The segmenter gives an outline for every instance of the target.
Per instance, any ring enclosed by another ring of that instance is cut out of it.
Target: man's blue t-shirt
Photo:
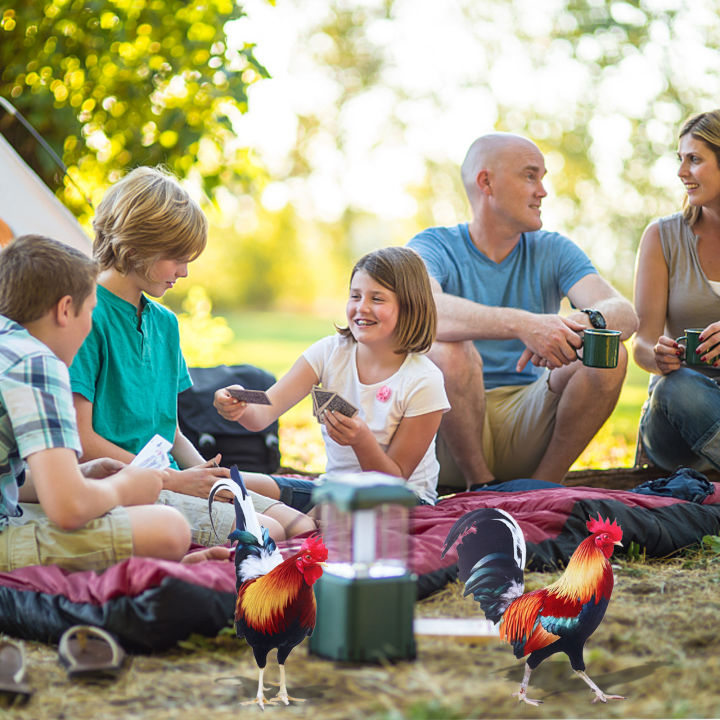
[[[408,245],[422,256],[430,274],[441,286],[444,292],[488,306],[519,308],[534,313],[557,314],[561,301],[573,285],[583,277],[597,272],[587,255],[569,239],[559,234],[541,230],[522,234],[519,243],[501,263],[493,262],[472,243],[466,223],[453,227],[435,227],[424,230],[409,241]],[[476,340],[475,345],[483,359],[485,388],[528,384],[535,381],[544,370],[529,363],[521,374],[515,371],[516,364],[525,347],[521,340]]]

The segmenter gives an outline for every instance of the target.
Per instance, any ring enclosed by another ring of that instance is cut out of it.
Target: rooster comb
[[[327,560],[328,552],[326,547],[323,542],[321,535],[315,535],[307,538],[302,544],[300,552],[303,553],[310,553],[316,562],[323,562]]]
[[[593,534],[602,533],[608,533],[614,541],[621,541],[622,537],[622,530],[615,519],[611,524],[609,517],[604,520],[599,512],[597,519],[592,517],[588,520],[586,525],[589,532]]]

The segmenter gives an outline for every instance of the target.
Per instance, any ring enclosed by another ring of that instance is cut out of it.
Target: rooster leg
[[[582,678],[595,694],[595,698],[591,701],[594,703],[598,701],[607,702],[608,699],[627,699],[623,696],[617,695],[609,695],[604,693],[589,677],[585,672],[578,670],[573,671],[581,678]]]
[[[279,664],[280,678],[279,691],[276,697],[269,701],[270,703],[281,702],[286,705],[289,705],[289,701],[298,702],[304,702],[304,699],[296,698],[288,695],[286,684],[285,664]]]
[[[243,702],[242,705],[248,705],[257,704],[264,711],[264,705],[269,702],[264,695],[264,688],[263,684],[264,668],[260,667],[259,670],[259,674],[257,695],[254,699]]]
[[[526,662],[524,676],[518,692],[512,694],[518,697],[518,702],[522,701],[533,706],[537,706],[543,701],[528,698],[526,694],[528,684],[531,673],[532,672],[530,667]]]

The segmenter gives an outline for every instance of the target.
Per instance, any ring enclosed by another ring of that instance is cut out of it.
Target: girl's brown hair
[[[689,133],[692,137],[705,143],[715,155],[720,169],[720,109],[696,114],[684,122],[679,134],[679,139]],[[687,223],[692,227],[699,219],[702,211],[701,207],[690,205],[687,194],[683,202],[683,216]]]
[[[112,186],[103,197],[93,221],[95,240],[93,252],[102,270],[113,268],[125,275],[133,271],[145,277],[152,262],[158,258],[192,261],[200,255],[207,243],[207,221],[201,209],[174,177],[160,168],[138,167]]]
[[[434,299],[425,265],[420,256],[412,249],[405,247],[386,247],[367,254],[358,260],[352,271],[350,283],[357,272],[362,270],[383,287],[395,293],[398,301],[398,318],[395,334],[398,346],[396,350],[397,354],[409,352],[421,353],[429,350],[435,339],[437,326],[437,313]],[[345,337],[353,338],[349,327],[337,327],[338,332]]]

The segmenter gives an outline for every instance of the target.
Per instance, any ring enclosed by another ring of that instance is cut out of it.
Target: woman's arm
[[[318,377],[306,359],[301,356],[296,361],[289,371],[266,392],[272,405],[262,405],[248,404],[240,401],[230,395],[226,388],[222,388],[216,391],[213,403],[219,414],[227,420],[239,422],[245,428],[254,431],[261,431],[267,427],[285,412],[303,399],[311,390],[312,386],[318,382]]]
[[[667,312],[667,298],[669,283],[669,271],[661,246],[658,222],[656,220],[647,227],[640,242],[636,261],[634,291],[634,301],[639,320],[639,328],[634,338],[632,347],[634,360],[642,368],[648,372],[666,374],[678,369],[681,363],[677,345],[673,339],[664,336],[664,331]]]
[[[358,417],[348,418],[337,412],[325,412],[325,421],[328,434],[338,444],[352,446],[362,471],[376,471],[408,479],[424,456],[438,429],[443,415],[443,409],[412,417],[403,417],[396,430],[387,451],[383,451],[372,432],[364,421]]]

